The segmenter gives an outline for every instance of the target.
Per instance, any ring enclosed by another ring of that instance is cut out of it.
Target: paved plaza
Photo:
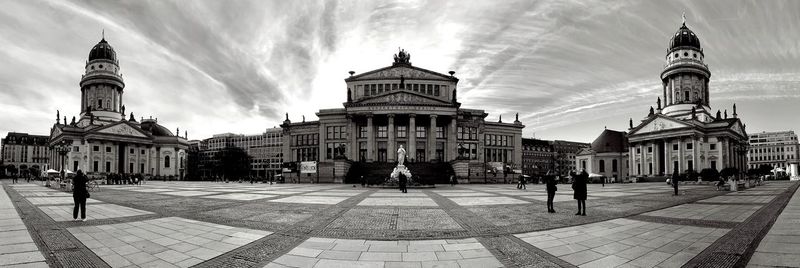
[[[152,181],[142,185],[104,185],[91,194],[86,222],[72,222],[72,193],[34,183],[12,184],[4,182],[0,202],[3,217],[0,221],[0,266],[165,267],[630,267],[689,267],[712,263],[721,266],[749,265],[753,267],[796,266],[800,241],[795,226],[799,207],[796,182],[775,182],[738,192],[717,191],[712,184],[681,184],[681,196],[672,196],[672,188],[662,183],[589,185],[587,216],[574,216],[576,209],[569,185],[560,185],[555,200],[556,213],[547,213],[545,202],[547,195],[542,185],[528,185],[528,190],[517,190],[513,184],[439,186],[429,189],[410,189],[406,195],[395,189],[375,188],[336,184],[268,184]],[[727,248],[738,243],[750,244],[752,254],[740,254]],[[752,228],[769,228],[769,217],[778,219],[762,239]],[[719,262],[715,257],[726,252],[738,256],[726,263]]]

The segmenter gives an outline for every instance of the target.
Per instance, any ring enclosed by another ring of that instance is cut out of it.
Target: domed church
[[[56,122],[51,129],[49,144],[51,151],[49,165],[51,169],[81,170],[90,175],[121,174],[137,174],[155,176],[164,176],[179,179],[185,174],[185,162],[188,143],[185,136],[180,137],[177,128],[175,133],[159,124],[157,119],[141,119],[137,121],[132,111],[126,119],[126,109],[123,99],[125,84],[122,76],[116,52],[104,38],[90,50],[80,82],[81,99],[79,119],[72,117],[71,122],[57,111]]]
[[[698,172],[706,168],[720,170],[730,167],[737,168],[740,173],[746,171],[748,140],[744,125],[739,118],[734,104],[729,117],[728,110],[714,112],[711,107],[709,83],[711,75],[708,65],[704,63],[705,56],[699,37],[687,27],[685,21],[670,40],[665,58],[667,63],[660,75],[663,93],[657,100],[655,109],[651,106],[648,115],[636,126],[631,118],[628,137],[629,143],[629,168],[631,176],[656,176],[671,175],[676,168],[682,174],[690,170]]]

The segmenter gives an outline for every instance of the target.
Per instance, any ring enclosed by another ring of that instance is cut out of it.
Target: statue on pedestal
[[[403,166],[406,154],[406,150],[403,147],[403,145],[400,145],[398,151],[397,150],[398,158],[397,156],[398,162],[398,166]]]

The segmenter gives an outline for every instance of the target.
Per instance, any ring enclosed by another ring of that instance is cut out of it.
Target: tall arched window
[[[684,91],[684,100],[685,102],[689,102],[690,100],[690,94],[688,90]]]
[[[169,156],[165,156],[164,161],[165,161],[164,166],[165,168],[169,168],[170,166],[170,158]]]
[[[96,108],[101,108],[103,107],[103,103],[102,99],[98,99],[98,107]]]

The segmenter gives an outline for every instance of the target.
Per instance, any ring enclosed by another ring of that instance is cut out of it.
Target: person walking
[[[449,180],[450,180],[450,184],[452,188],[456,183],[456,179],[455,176],[451,174]]]
[[[525,190],[526,190],[526,180],[524,176],[525,175],[520,174],[519,179],[518,185],[518,189]]]
[[[399,186],[402,193],[407,193],[406,185],[407,183],[407,177],[402,173],[400,173],[399,176]]]
[[[680,179],[680,175],[678,171],[678,167],[676,166],[674,169],[671,179],[671,182],[674,190],[674,194],[675,196],[679,195],[679,191],[678,186]]]
[[[74,201],[73,218],[74,221],[85,221],[86,215],[86,201],[90,196],[86,185],[88,178],[83,174],[82,170],[78,170],[76,175],[73,179],[73,197]],[[78,220],[78,213],[80,209],[81,214],[81,218]]]
[[[360,178],[361,186],[362,188],[366,187],[366,181],[363,175],[361,175]]]
[[[574,215],[586,216],[586,206],[585,202],[587,198],[587,187],[588,173],[582,169],[581,173],[575,176],[573,181],[572,188],[574,192],[574,199],[576,199],[578,204],[578,212]]]
[[[554,199],[557,189],[557,183],[556,176],[551,173],[549,170],[545,176],[545,179],[547,195],[547,202],[548,212],[551,213],[557,213],[554,209]]]

